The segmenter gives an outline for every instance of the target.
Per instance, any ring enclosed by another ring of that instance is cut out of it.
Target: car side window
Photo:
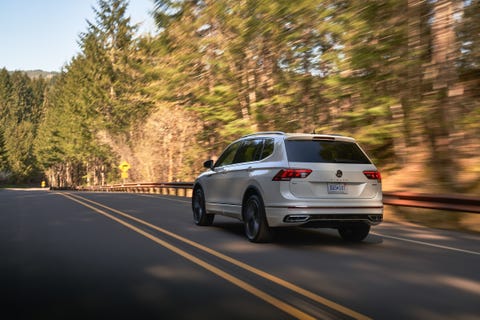
[[[236,154],[242,142],[238,142],[231,145],[224,151],[215,164],[214,167],[221,167],[227,165],[232,164]]]
[[[259,160],[265,159],[266,158],[272,154],[274,150],[274,140],[272,139],[265,139],[265,140],[260,159]]]
[[[245,162],[258,161],[260,157],[262,151],[263,145],[263,139],[253,139],[249,140],[245,140],[239,149],[234,159],[233,163],[241,163]]]

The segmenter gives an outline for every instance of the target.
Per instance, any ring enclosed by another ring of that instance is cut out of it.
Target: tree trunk
[[[449,96],[449,91],[453,86],[457,79],[455,63],[457,45],[454,27],[454,18],[455,2],[451,0],[440,0],[434,3],[434,14],[432,28],[432,57],[429,76],[431,77],[433,91],[431,96],[433,99],[430,106],[430,118],[425,121],[426,126],[429,133],[431,145],[431,157],[433,168],[438,174],[439,181],[450,187],[455,184],[455,158],[453,150],[451,148],[451,135],[453,132],[453,125],[457,116],[457,108],[454,102],[454,97]]]

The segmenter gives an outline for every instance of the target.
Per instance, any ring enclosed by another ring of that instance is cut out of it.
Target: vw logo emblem
[[[339,179],[340,178],[343,176],[343,172],[341,170],[337,170],[336,175]]]

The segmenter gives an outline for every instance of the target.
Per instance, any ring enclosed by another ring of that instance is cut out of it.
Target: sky
[[[60,71],[80,50],[78,46],[79,34],[87,31],[87,20],[93,22],[95,15],[92,8],[98,8],[97,0],[0,0],[0,69],[5,68],[10,71],[19,70],[29,70]],[[153,7],[153,0],[129,0],[128,13],[133,24],[141,23],[139,34],[150,33],[155,33],[156,29],[151,14]]]

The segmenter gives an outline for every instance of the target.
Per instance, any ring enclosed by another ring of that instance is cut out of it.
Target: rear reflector
[[[274,177],[272,180],[275,181],[289,181],[293,178],[306,178],[313,171],[309,169],[281,169]]]
[[[372,180],[376,180],[380,183],[382,179],[379,171],[363,171],[363,173],[367,178]]]

